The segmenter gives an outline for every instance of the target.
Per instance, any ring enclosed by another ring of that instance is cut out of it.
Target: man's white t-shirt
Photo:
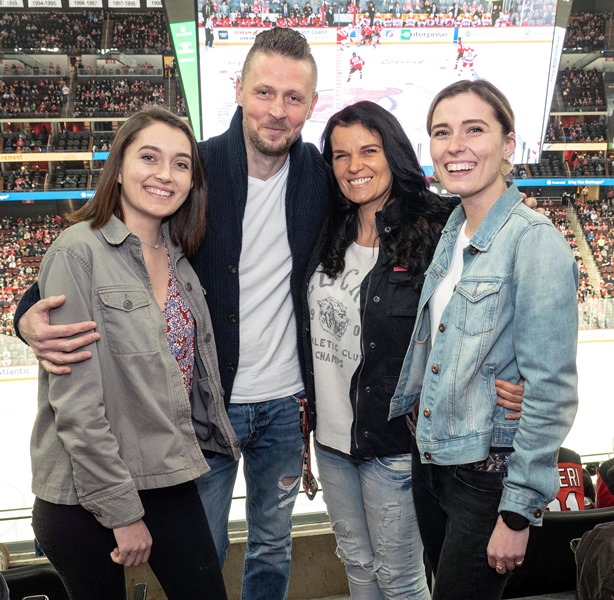
[[[266,181],[248,177],[248,194],[243,223],[243,239],[239,267],[240,303],[240,355],[231,398],[231,403],[254,403],[283,397],[302,391],[303,385],[298,354],[296,324],[290,286],[292,267],[292,257],[288,240],[285,202],[289,163],[289,157],[278,173]]]

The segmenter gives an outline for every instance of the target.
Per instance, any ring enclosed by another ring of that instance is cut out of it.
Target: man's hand
[[[152,545],[152,537],[147,527],[142,519],[130,525],[112,529],[118,546],[110,553],[112,561],[125,567],[131,567],[140,565],[148,561]]]
[[[538,207],[538,203],[536,198],[532,196],[528,198],[525,193],[521,192],[522,199],[524,204],[528,207],[543,215],[545,214],[545,210]]]
[[[91,352],[86,350],[78,351],[79,349],[100,339],[100,334],[94,331],[96,323],[92,321],[63,325],[49,325],[49,319],[50,311],[64,304],[66,297],[62,295],[49,297],[39,301],[26,312],[19,320],[19,332],[33,350],[41,365],[47,372],[57,375],[63,375],[72,372],[68,364],[84,361],[91,358]]]
[[[522,396],[524,389],[524,379],[519,384],[515,384],[497,379],[495,382],[495,389],[497,396],[497,404],[515,412],[506,414],[505,418],[511,420],[518,420],[521,416],[521,410]]]

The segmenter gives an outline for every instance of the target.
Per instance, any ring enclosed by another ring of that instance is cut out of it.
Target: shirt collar
[[[475,233],[471,238],[471,246],[483,252],[487,251],[492,243],[496,235],[508,220],[512,212],[522,201],[522,197],[516,185],[512,183],[504,193],[490,209]],[[460,227],[466,218],[465,212],[461,204],[453,211],[445,228],[445,232]]]

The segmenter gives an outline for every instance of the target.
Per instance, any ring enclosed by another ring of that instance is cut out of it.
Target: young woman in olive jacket
[[[123,568],[149,562],[169,598],[227,598],[217,554],[194,479],[209,470],[201,450],[224,446],[231,454],[237,443],[224,408],[211,324],[204,293],[185,254],[193,254],[204,234],[206,189],[195,138],[184,120],[161,108],[152,107],[130,117],[118,132],[94,197],[72,216],[79,222],[62,233],[48,251],[40,267],[39,282],[42,297],[66,294],[66,303],[51,315],[53,325],[96,320],[101,340],[88,346],[92,359],[71,365],[71,373],[59,376],[39,368],[38,411],[31,442],[34,501],[33,526],[37,540],[63,580],[71,600],[120,600],[127,596]]]

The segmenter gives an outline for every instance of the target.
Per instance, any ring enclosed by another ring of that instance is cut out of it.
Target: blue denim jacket
[[[466,216],[461,205],[455,209],[443,231],[431,265],[427,271],[418,309],[416,325],[391,405],[390,418],[409,413],[416,401],[420,400],[416,438],[422,461],[443,465],[458,465],[485,459],[491,447],[514,446],[499,508],[522,514],[534,524],[540,524],[543,510],[558,491],[557,452],[572,424],[577,408],[577,384],[576,355],[578,318],[576,297],[577,265],[567,243],[548,219],[525,206],[516,186],[511,186],[489,211],[465,250],[462,276],[443,314],[434,345],[431,341],[428,301],[448,270],[457,237]],[[521,420],[505,420],[506,409],[496,405],[495,378],[513,382],[525,379]]]

